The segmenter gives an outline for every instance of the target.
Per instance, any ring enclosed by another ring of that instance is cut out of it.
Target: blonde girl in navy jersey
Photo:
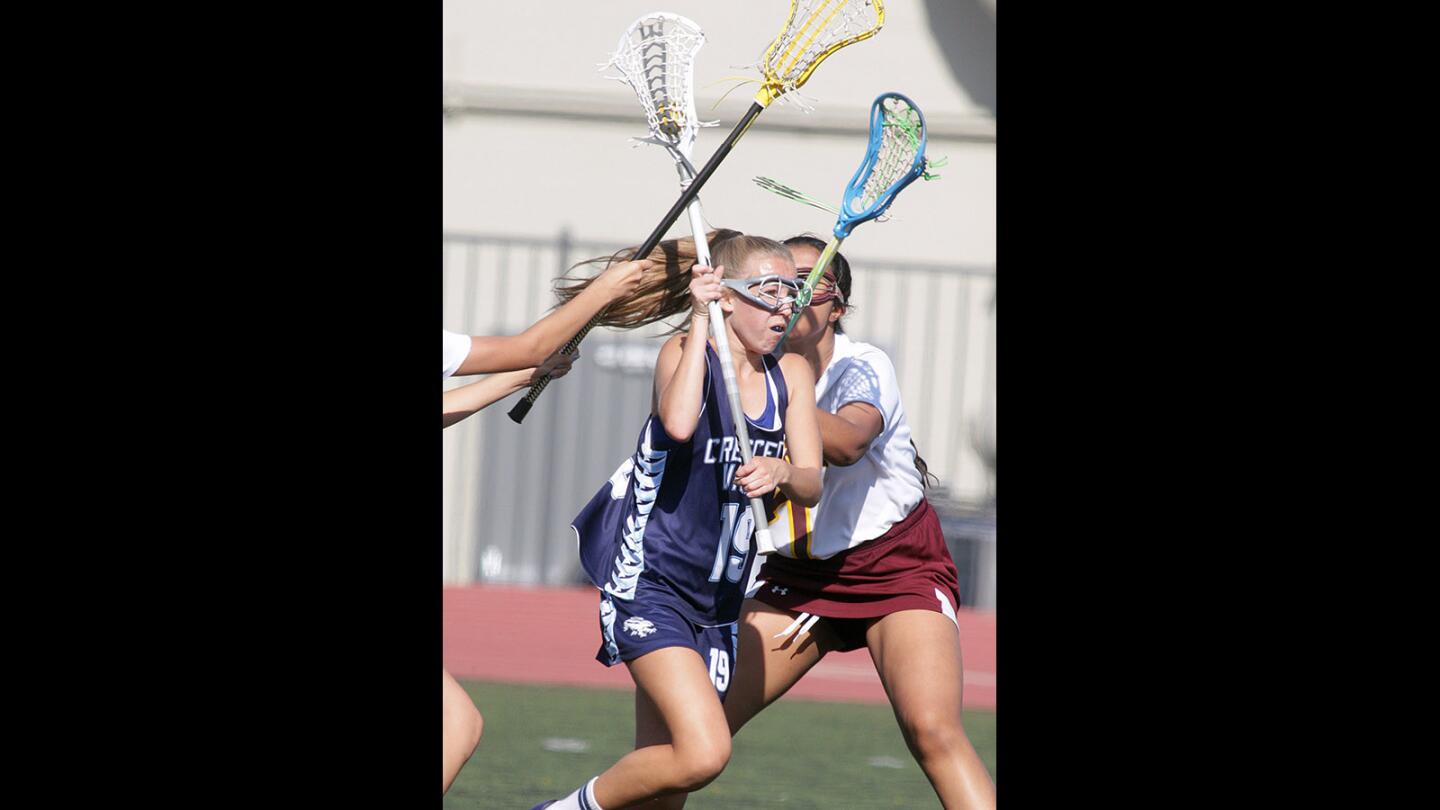
[[[669,338],[658,355],[651,411],[642,428],[635,450],[574,520],[585,570],[600,591],[601,663],[627,665],[636,685],[636,749],[564,799],[537,805],[555,810],[609,810],[699,789],[717,777],[730,758],[730,734],[722,705],[735,665],[736,624],[755,555],[748,498],[782,494],[795,504],[816,504],[821,492],[821,445],[816,419],[813,374],[801,356],[769,357],[782,337],[798,285],[790,251],[773,240],[724,232],[711,235],[713,268],[693,265],[693,248],[680,241],[661,245],[667,272],[643,283],[639,297],[657,304],[622,325],[633,326],[690,308],[689,332]],[[709,338],[708,302],[720,300],[727,330],[754,458],[742,464],[715,345]],[[683,283],[689,289],[686,298],[674,295]]]

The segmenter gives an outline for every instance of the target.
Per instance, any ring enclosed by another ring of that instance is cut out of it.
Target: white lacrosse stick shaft
[[[722,311],[718,301],[711,301],[708,306],[711,333],[715,340],[727,396],[743,462],[748,464],[753,456],[748,430],[747,420],[740,402],[738,383]],[[749,502],[754,522],[757,554],[770,555],[776,551],[761,498],[750,498]],[[691,229],[696,244],[697,260],[702,265],[711,266],[701,205],[698,197],[689,203],[687,211]],[[684,185],[693,178],[693,168],[684,160],[676,162]]]

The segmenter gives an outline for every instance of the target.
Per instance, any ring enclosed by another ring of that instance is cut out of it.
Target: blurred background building
[[[965,604],[995,608],[995,447],[996,109],[994,0],[886,0],[886,25],[876,37],[843,49],[824,62],[800,92],[814,109],[809,113],[783,100],[766,109],[700,194],[709,224],[781,239],[807,230],[828,239],[834,216],[763,192],[751,178],[767,176],[835,205],[866,150],[870,104],[882,91],[901,91],[921,106],[929,127],[928,157],[948,159],[935,181],[914,183],[896,200],[889,221],[861,224],[841,249],[851,261],[855,279],[846,332],[882,348],[894,359],[916,444],[941,484],[929,492],[957,562]],[[658,146],[632,147],[629,138],[646,134],[645,117],[631,90],[598,70],[630,23],[642,14],[663,9],[695,20],[707,34],[694,70],[698,112],[719,126],[701,130],[694,152],[697,167],[705,161],[749,106],[756,85],[743,85],[721,100],[733,77],[758,78],[754,65],[786,19],[786,0],[573,0],[522,5],[447,0],[443,9],[443,326],[467,334],[517,334],[554,304],[551,283],[577,262],[640,243],[679,194],[674,164]],[[569,520],[632,449],[649,404],[653,364],[664,328],[630,332],[596,330],[584,341],[575,371],[546,390],[522,426],[505,417],[513,397],[444,432],[444,583],[570,584],[582,581]],[[683,215],[667,236],[689,234]],[[474,379],[446,380],[446,389]]]

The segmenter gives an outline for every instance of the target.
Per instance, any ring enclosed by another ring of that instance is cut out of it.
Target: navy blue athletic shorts
[[[607,666],[630,661],[647,653],[669,647],[682,647],[694,649],[708,668],[711,681],[723,701],[734,670],[737,645],[737,622],[708,628],[691,622],[675,604],[678,598],[662,589],[641,586],[633,600],[622,600],[602,591],[599,608],[602,643],[596,659]]]

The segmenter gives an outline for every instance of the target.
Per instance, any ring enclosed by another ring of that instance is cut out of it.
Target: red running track
[[[546,588],[488,585],[443,588],[443,665],[454,677],[493,681],[633,689],[626,667],[607,668],[594,659],[600,643],[596,590],[590,587]],[[884,703],[888,701],[866,650],[829,654],[788,693],[786,698]],[[994,711],[996,700],[996,613],[961,609],[957,614],[964,660],[964,707]]]

